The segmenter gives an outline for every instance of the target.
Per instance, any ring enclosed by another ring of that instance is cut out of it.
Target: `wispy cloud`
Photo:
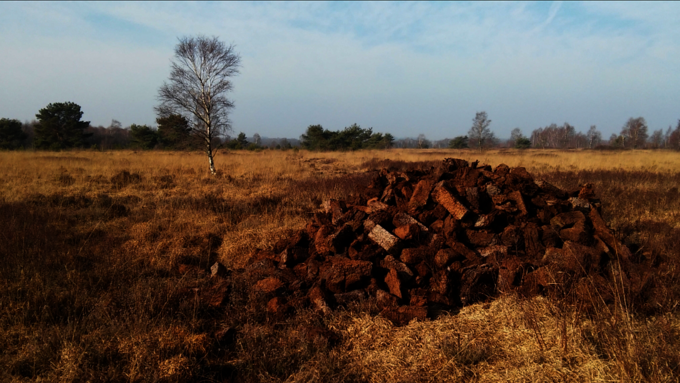
[[[217,35],[227,42],[236,44],[243,57],[242,73],[235,81],[233,121],[237,130],[268,135],[298,136],[307,125],[318,122],[337,130],[354,122],[399,135],[425,133],[433,137],[451,136],[466,131],[475,111],[487,109],[500,136],[517,125],[528,131],[544,124],[568,121],[583,128],[595,124],[606,130],[616,130],[632,115],[644,115],[651,125],[665,125],[679,117],[673,102],[680,96],[678,67],[680,63],[680,7],[674,3],[426,3],[422,2],[400,3],[152,3],[120,2],[112,3],[0,3],[0,49],[7,54],[0,63],[0,82],[12,97],[0,95],[0,116],[28,118],[47,103],[71,97],[83,100],[86,117],[104,125],[114,117],[126,123],[154,123],[155,92],[167,76],[171,54],[178,35]]]
[[[544,22],[537,26],[532,32],[533,33],[538,33],[540,32],[551,23],[556,16],[560,9],[562,5],[562,1],[555,1],[551,3],[548,13],[548,15]]]

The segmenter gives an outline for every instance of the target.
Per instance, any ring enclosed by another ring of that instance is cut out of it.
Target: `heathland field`
[[[215,159],[219,174],[210,176],[205,154],[188,152],[130,151],[0,152],[0,381],[111,381],[290,382],[551,381],[622,381],[677,382],[680,374],[680,153],[667,151],[515,151],[395,150],[325,153],[264,150],[259,152],[220,152]],[[492,165],[524,166],[533,176],[569,190],[591,182],[601,199],[604,220],[637,257],[653,263],[658,271],[647,283],[656,293],[653,305],[619,299],[586,311],[567,302],[544,297],[525,298],[512,294],[464,307],[458,312],[397,327],[379,315],[375,302],[368,299],[325,314],[307,308],[285,316],[270,315],[266,300],[239,277],[255,249],[271,249],[277,241],[302,228],[327,198],[344,198],[363,189],[383,166],[414,162],[430,167],[448,156]],[[230,270],[218,289],[210,277],[210,266],[219,261]],[[227,294],[218,304],[205,297],[206,292]]]

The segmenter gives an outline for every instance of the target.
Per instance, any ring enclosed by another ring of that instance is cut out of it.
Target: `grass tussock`
[[[203,154],[184,152],[0,152],[0,360],[2,381],[160,381],[345,382],[514,381],[678,381],[680,377],[680,247],[680,154],[668,152],[520,151],[392,150],[338,153],[274,152],[220,153],[217,160],[219,175],[210,177]],[[287,317],[275,317],[266,311],[267,297],[251,291],[238,270],[247,266],[252,249],[269,248],[292,229],[300,229],[325,198],[345,198],[369,183],[373,171],[386,167],[403,170],[416,166],[430,166],[448,156],[494,165],[524,166],[537,177],[569,190],[587,182],[595,184],[603,203],[604,218],[633,251],[636,263],[661,265],[659,274],[650,277],[644,294],[633,299],[615,286],[606,286],[618,303],[606,307],[594,299],[591,307],[576,307],[547,298],[525,299],[510,295],[431,320],[396,328],[378,316],[374,301],[365,301],[329,315],[304,310]],[[233,270],[220,285],[208,276],[209,266],[218,260]],[[229,292],[221,308],[208,305],[202,295],[220,288]],[[180,265],[192,265],[191,272],[179,273]]]

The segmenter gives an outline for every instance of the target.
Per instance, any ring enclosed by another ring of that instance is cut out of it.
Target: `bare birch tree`
[[[182,115],[190,122],[192,134],[198,136],[205,146],[205,150],[209,160],[209,169],[212,174],[216,173],[213,159],[216,148],[213,143],[214,139],[220,137],[231,129],[228,114],[235,104],[225,96],[232,88],[231,77],[239,73],[240,57],[235,51],[234,45],[227,45],[214,37],[197,36],[199,37],[181,37],[175,49],[175,59],[172,63],[169,83],[164,83],[159,92],[160,105],[154,109],[161,117],[176,114]]]
[[[473,120],[473,124],[468,134],[470,146],[478,147],[481,153],[483,148],[489,147],[495,144],[495,135],[488,127],[492,121],[487,118],[487,113],[484,111],[476,113],[476,116]]]
[[[417,144],[419,149],[428,148],[427,141],[425,134],[422,133],[418,135],[417,140]]]
[[[509,143],[511,147],[514,146],[515,142],[519,139],[523,137],[521,130],[518,126],[511,131],[511,133]]]
[[[546,136],[544,128],[538,128],[532,132],[531,139],[531,143],[532,147],[537,148],[540,146],[544,150],[547,143]]]
[[[672,128],[669,124],[669,126],[664,136],[663,145],[664,148],[667,148],[669,144],[669,140],[671,136],[672,132]]]
[[[629,143],[628,146],[631,146],[635,149],[642,147],[644,147],[648,137],[648,128],[645,120],[643,117],[633,118],[631,117],[627,122],[622,129],[621,135],[629,139]]]
[[[591,125],[591,126],[586,134],[586,136],[588,140],[588,145],[590,149],[594,148],[596,146],[600,143],[602,136],[601,137],[601,132],[598,131],[596,125]]]
[[[652,148],[656,149],[661,148],[663,144],[664,136],[663,129],[659,129],[659,130],[654,131],[652,135],[649,138],[649,143],[651,144]]]

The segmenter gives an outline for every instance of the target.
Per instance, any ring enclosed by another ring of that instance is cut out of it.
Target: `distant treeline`
[[[23,123],[17,119],[0,118],[0,149],[33,149],[56,150],[75,148],[85,148],[103,150],[132,149],[141,150],[161,149],[174,150],[204,150],[202,141],[193,133],[188,120],[179,115],[160,116],[156,119],[157,127],[134,124],[124,128],[115,118],[108,127],[90,125],[89,121],[82,121],[83,113],[79,105],[71,102],[51,104],[40,110],[33,121]],[[236,150],[242,149],[255,150],[271,148],[286,150],[299,146],[299,140],[283,138],[279,139],[267,138],[263,139],[256,133],[249,140],[243,132],[234,137],[215,138],[214,145]]]
[[[576,131],[575,127],[566,122],[560,126],[553,124],[533,130],[529,136],[525,136],[519,127],[512,130],[510,139],[497,139],[489,127],[490,123],[485,112],[478,112],[467,135],[433,141],[421,134],[414,138],[396,138],[390,133],[374,133],[372,128],[364,129],[355,123],[339,131],[326,130],[320,125],[309,125],[299,140],[286,138],[275,139],[263,137],[256,133],[250,139],[242,132],[235,137],[228,136],[214,139],[214,145],[233,150],[291,149],[300,147],[308,150],[321,151],[403,148],[464,148],[481,149],[486,148],[585,149],[669,149],[680,150],[680,119],[675,128],[669,126],[665,131],[661,129],[650,132],[644,117],[630,118],[622,127],[620,133],[612,135],[605,141],[596,126],[591,126],[585,133]],[[114,119],[108,127],[91,125],[88,121],[81,121],[83,113],[77,104],[70,102],[50,104],[36,113],[36,120],[23,123],[16,119],[0,118],[0,149],[39,149],[56,150],[72,148],[86,148],[102,150],[130,149],[145,150],[157,149],[178,150],[204,150],[203,145],[191,128],[190,122],[180,115],[158,116],[155,127],[133,124],[125,128]]]

